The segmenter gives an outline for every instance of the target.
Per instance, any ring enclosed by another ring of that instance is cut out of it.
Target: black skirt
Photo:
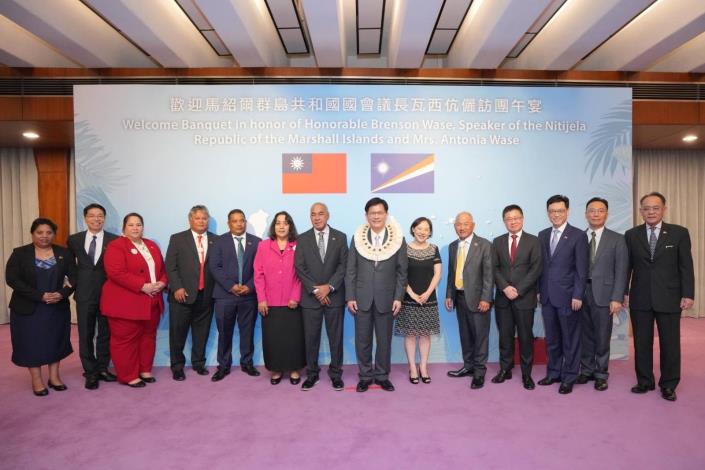
[[[270,307],[267,314],[262,321],[262,341],[265,366],[268,370],[278,372],[298,370],[305,366],[305,351],[302,312],[300,308],[292,309],[284,307]]]

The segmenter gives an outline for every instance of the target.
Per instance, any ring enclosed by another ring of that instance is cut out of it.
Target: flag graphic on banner
[[[321,153],[308,154],[304,153],[287,153],[282,155],[282,193],[346,193],[347,174],[346,169],[346,153],[325,154]]]
[[[371,192],[378,193],[434,193],[434,183],[435,155],[427,153],[419,154],[398,154],[371,154]]]

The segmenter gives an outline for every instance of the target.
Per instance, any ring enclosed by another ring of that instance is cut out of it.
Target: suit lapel
[[[648,258],[650,254],[650,249],[647,234],[647,228],[645,223],[637,227],[637,237],[641,243],[645,252]],[[663,229],[663,224],[662,227]]]
[[[654,254],[654,258],[661,251],[665,244],[670,231],[670,227],[666,223],[662,223],[661,229],[657,241],[657,243]]]

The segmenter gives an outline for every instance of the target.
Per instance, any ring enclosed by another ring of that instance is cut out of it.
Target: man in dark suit
[[[519,340],[522,382],[525,389],[532,390],[536,387],[531,376],[533,361],[534,338],[533,334],[534,314],[537,303],[537,291],[538,279],[542,270],[542,259],[541,248],[537,237],[523,231],[524,216],[521,207],[517,205],[509,205],[503,209],[503,219],[508,232],[493,240],[493,253],[494,275],[496,287],[495,294],[495,314],[499,334],[500,370],[492,380],[493,383],[502,383],[512,377],[512,369],[514,365],[515,330]]]
[[[212,295],[214,283],[212,275],[207,267],[209,249],[214,243],[216,235],[208,231],[209,210],[204,205],[195,205],[188,213],[189,229],[172,235],[166,252],[165,265],[170,288],[169,297],[169,334],[171,367],[173,379],[177,381],[185,380],[184,366],[185,358],[183,352],[190,327],[192,336],[191,365],[198,375],[208,375],[205,352],[213,314],[213,304]]]
[[[591,380],[595,380],[594,388],[599,391],[607,390],[608,368],[613,318],[622,308],[623,294],[626,288],[628,259],[627,248],[622,235],[605,227],[608,216],[608,200],[594,196],[586,205],[586,217],[589,226],[586,232],[590,251],[588,276],[581,316],[582,341],[581,348],[581,371],[576,383],[584,384]]]
[[[295,268],[302,285],[301,303],[303,314],[307,369],[307,377],[302,386],[302,390],[310,390],[318,382],[320,369],[318,363],[322,324],[324,317],[331,358],[328,373],[334,389],[339,391],[345,387],[342,378],[343,350],[343,332],[345,297],[344,278],[348,252],[346,235],[328,225],[329,213],[326,205],[320,202],[311,205],[310,216],[313,228],[299,236],[295,256]]]
[[[448,277],[445,304],[447,311],[456,308],[463,361],[463,367],[457,370],[448,371],[448,375],[452,377],[472,376],[471,389],[478,389],[484,386],[489,345],[490,313],[494,280],[491,243],[473,233],[475,225],[472,215],[468,212],[461,212],[456,217],[454,227],[459,238],[449,245]]]
[[[630,391],[641,394],[655,389],[655,380],[653,372],[653,326],[655,321],[658,328],[661,359],[659,384],[663,398],[669,401],[676,401],[675,391],[680,379],[680,319],[682,310],[692,309],[694,301],[694,271],[689,232],[682,226],[662,222],[666,211],[666,200],[662,194],[653,191],[640,199],[640,213],[645,223],[628,230],[625,235],[629,256],[629,271],[631,275],[631,283],[628,300],[634,337],[635,361],[637,384]]]
[[[578,374],[580,359],[580,315],[586,283],[588,267],[588,244],[583,231],[568,224],[569,208],[569,198],[562,195],[556,195],[549,198],[546,205],[549,219],[552,226],[540,232],[538,236],[541,246],[544,265],[539,281],[539,290],[548,356],[547,376],[539,381],[539,385],[549,385],[560,382],[559,394],[571,393]]]
[[[82,209],[87,230],[68,236],[67,246],[70,254],[77,264],[77,277],[74,295],[76,306],[79,340],[79,353],[84,372],[85,388],[92,390],[99,388],[99,380],[110,382],[116,381],[116,376],[107,370],[110,360],[109,344],[110,336],[107,319],[101,314],[99,306],[102,287],[106,280],[103,262],[103,256],[106,246],[118,236],[103,230],[106,211],[100,204],[92,203]]]
[[[402,229],[396,221],[388,219],[388,205],[385,200],[376,197],[369,200],[365,206],[367,222],[357,229],[351,242],[346,269],[345,288],[348,308],[355,317],[355,345],[359,371],[359,380],[356,390],[365,393],[373,379],[384,391],[394,391],[394,387],[389,378],[391,362],[391,346],[393,318],[399,313],[407,282],[407,269],[408,263],[407,248]],[[372,362],[373,333],[376,340],[375,364],[373,369]]]
[[[216,325],[219,333],[217,358],[218,368],[211,381],[219,381],[229,374],[232,362],[232,346],[235,323],[237,322],[239,329],[240,362],[241,370],[251,376],[259,376],[260,372],[253,366],[254,342],[254,330],[257,317],[257,302],[254,284],[254,273],[253,264],[260,238],[246,233],[247,223],[244,212],[239,209],[232,209],[228,215],[229,231],[220,236],[213,246],[213,252],[209,258],[209,268],[215,280],[214,290]]]

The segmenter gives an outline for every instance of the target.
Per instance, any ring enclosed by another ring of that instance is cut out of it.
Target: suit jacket
[[[238,267],[236,250],[231,232],[226,232],[217,239],[212,247],[212,251],[209,255],[208,266],[215,280],[213,295],[214,299],[256,300],[253,264],[260,238],[247,233],[244,240],[245,248],[242,273],[243,277],[242,284],[249,287],[251,293],[240,297],[234,295],[230,290],[238,281]]]
[[[408,256],[406,243],[403,239],[400,248],[390,258],[377,262],[366,258],[359,254],[355,246],[354,236],[349,247],[346,269],[345,284],[346,300],[355,300],[359,310],[369,311],[374,303],[378,312],[385,313],[392,310],[394,300],[402,301],[407,283]],[[388,239],[386,233],[384,243]]]
[[[601,236],[597,249],[593,266],[590,272],[592,294],[596,305],[608,308],[610,301],[623,302],[625,289],[627,284],[628,254],[624,236],[612,230],[605,228]],[[590,228],[585,231],[589,236]]]
[[[285,249],[281,251],[276,240],[266,239],[259,243],[254,261],[254,283],[258,302],[266,302],[271,307],[284,307],[292,300],[299,303],[301,295],[301,284],[296,274],[294,264],[294,256],[297,246],[297,241],[291,241],[287,242]]]
[[[68,237],[67,244],[69,255],[77,265],[77,272],[74,296],[75,302],[98,302],[100,297],[102,287],[106,280],[106,276],[104,266],[104,255],[108,244],[117,238],[118,235],[105,231],[103,237],[101,254],[96,263],[94,264],[92,259],[90,259],[85,249],[86,231],[81,231]]]
[[[539,280],[539,289],[542,305],[550,304],[556,307],[570,307],[572,299],[582,300],[585,291],[589,262],[589,248],[586,237],[583,231],[567,223],[552,257],[550,253],[550,239],[552,235],[553,227],[542,230],[538,236],[541,245],[544,264],[543,270]]]
[[[104,264],[107,276],[107,280],[103,287],[100,302],[100,311],[106,316],[131,320],[149,320],[153,298],[141,291],[144,284],[151,282],[148,265],[144,258],[127,237],[119,237],[108,245],[105,253]],[[162,256],[159,247],[152,241],[148,239],[143,239],[155,263],[155,280],[167,283],[167,279]],[[158,293],[157,298],[160,305],[160,310],[163,310],[163,296]]]
[[[169,302],[175,302],[174,292],[183,287],[188,295],[185,300],[185,304],[193,304],[198,294],[198,284],[200,276],[200,257],[191,229],[171,235],[166,254],[165,263],[166,272],[169,282]],[[208,267],[208,260],[217,237],[215,233],[207,232],[207,241],[208,245],[204,265],[204,276],[205,284],[203,294],[206,299],[211,299],[214,286],[214,279]]]
[[[513,302],[518,309],[535,309],[537,302],[538,280],[543,268],[543,261],[540,244],[537,237],[523,231],[517,247],[514,263],[510,263],[509,252],[509,234],[505,233],[493,240],[493,254],[494,278],[496,286],[495,299],[495,305],[501,307],[507,307]],[[513,300],[509,300],[502,290],[511,285],[517,289],[519,296]]]
[[[662,312],[681,312],[680,303],[681,298],[694,299],[694,272],[690,238],[688,230],[681,226],[663,222],[659,235],[653,261],[651,261],[646,226],[642,224],[629,230],[624,234],[629,256],[629,271],[631,275],[630,298],[629,302],[631,309],[652,310]]]
[[[494,282],[492,251],[491,243],[487,240],[474,234],[466,255],[463,271],[463,289],[467,305],[471,311],[476,311],[480,301],[492,302],[492,294]],[[449,258],[446,297],[453,300],[454,305],[457,305],[457,291],[455,285],[456,262],[459,240],[456,240],[449,245]]]
[[[9,307],[13,313],[28,315],[33,314],[37,304],[41,302],[44,292],[37,290],[37,284],[34,245],[31,243],[14,249],[7,262],[5,275],[7,285],[13,289]],[[56,245],[52,245],[53,252],[57,263],[58,274],[56,284],[50,292],[60,292],[63,297],[59,304],[68,309],[68,297],[74,291],[73,287],[64,287],[64,278],[68,277],[69,283],[75,286],[76,268],[67,249]]]
[[[345,302],[345,288],[344,283],[345,271],[348,254],[347,238],[345,234],[329,226],[328,242],[324,260],[321,260],[318,248],[318,243],[314,229],[310,229],[299,236],[295,257],[295,264],[296,272],[302,284],[301,305],[305,308],[319,308],[321,305],[312,292],[315,285],[331,285],[334,290],[329,294],[330,306],[342,306]]]

